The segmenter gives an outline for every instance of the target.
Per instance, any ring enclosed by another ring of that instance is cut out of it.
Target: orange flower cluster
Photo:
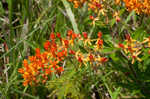
[[[119,47],[123,49],[124,51],[124,52],[129,56],[127,57],[132,59],[132,63],[131,61],[132,65],[135,61],[135,59],[136,59],[141,62],[142,61],[138,56],[141,52],[142,47],[140,42],[137,41],[131,38],[129,34],[126,35],[126,41],[125,39],[126,44],[125,45],[121,44],[119,44]]]
[[[89,0],[68,0],[69,2],[73,2],[74,4],[74,6],[75,8],[82,7],[83,4],[87,1]]]
[[[64,59],[67,55],[67,50],[66,48],[67,44],[65,43],[65,46],[61,46],[59,47],[57,43],[56,45],[56,37],[54,33],[51,33],[50,37],[51,41],[47,41],[44,43],[44,47],[45,51],[43,52],[41,52],[39,48],[36,48],[35,52],[36,52],[35,56],[30,56],[29,55],[28,60],[24,59],[23,64],[23,68],[21,68],[17,71],[20,73],[21,73],[24,79],[23,85],[25,86],[29,84],[32,85],[34,81],[34,83],[39,83],[41,80],[43,84],[44,83],[45,83],[47,79],[48,81],[49,75],[50,77],[52,73],[58,74],[60,75],[64,70],[62,66],[62,63]],[[58,33],[57,36],[60,40],[61,38],[60,33]],[[64,40],[63,40],[63,42],[67,42]]]
[[[90,9],[96,12],[98,12],[101,8],[102,10],[102,4],[99,2],[102,0],[68,0],[69,2],[73,2],[75,8],[82,7],[82,6],[86,1],[88,4],[88,8],[90,11]]]
[[[24,79],[23,85],[26,86],[29,84],[31,85],[34,84],[40,83],[44,83],[49,79],[52,74],[60,75],[64,70],[63,66],[62,66],[66,58],[67,57],[71,55],[71,56],[79,62],[80,66],[83,65],[83,62],[86,66],[87,62],[97,62],[101,64],[105,63],[108,59],[104,57],[100,57],[100,55],[94,55],[94,52],[103,48],[103,40],[101,39],[102,35],[102,34],[100,31],[98,34],[98,39],[92,40],[88,38],[88,34],[85,32],[81,33],[84,35],[76,34],[71,30],[70,29],[67,33],[67,34],[66,38],[62,38],[60,33],[55,34],[53,33],[50,34],[50,40],[49,40],[44,43],[44,47],[45,51],[43,52],[41,52],[39,48],[36,48],[34,56],[29,56],[28,59],[24,59],[23,63],[23,67],[18,69],[18,72],[21,73]],[[89,45],[91,45],[91,42],[96,42],[95,48],[93,50],[93,53],[91,50],[90,53],[85,54],[81,53],[80,49],[78,47],[77,51],[76,51],[72,49],[78,46],[76,45],[80,42],[84,43],[85,50],[88,46]],[[96,48],[98,50],[94,50]]]
[[[134,10],[136,13],[140,14],[141,13],[150,14],[150,0],[123,0],[125,3],[127,10],[130,11]]]
[[[80,50],[76,52],[75,56],[78,61],[80,63],[80,67],[81,66],[84,64],[86,67],[88,62],[90,62],[91,65],[101,65],[109,60],[107,59],[109,58],[103,57],[99,54],[97,53],[103,49],[103,40],[101,39],[102,37],[102,33],[100,32],[99,31],[97,35],[98,37],[97,39],[93,39],[91,40],[88,36],[87,32],[83,32],[82,35],[83,33],[83,38],[79,39],[82,40],[83,40],[84,46],[84,47],[89,53],[86,54],[81,52]],[[90,48],[90,49],[87,47],[92,46],[92,44],[94,44],[93,47],[93,49]]]
[[[150,48],[150,36],[149,38],[145,38],[144,41],[140,42],[136,40],[131,38],[129,34],[127,34],[126,37],[125,44],[121,44],[121,43],[118,44],[119,48],[123,49],[123,50],[125,53],[126,54],[129,56],[127,57],[133,61],[131,62],[132,64],[136,61],[134,60],[138,60],[139,62],[143,61],[138,57],[142,52],[143,47],[145,49],[146,48]]]
[[[100,0],[90,0],[88,3],[89,8],[87,9],[91,10],[90,9],[97,13],[98,11],[102,9],[102,3],[101,5]]]
[[[99,20],[99,17],[101,14],[105,16],[107,14],[105,12],[107,11],[104,9],[103,2],[106,0],[67,0],[73,3],[75,8],[82,7],[83,4],[86,3],[87,3],[88,7],[88,10],[91,10],[91,12],[94,12],[94,16],[90,15],[90,17],[89,17],[92,22],[92,25],[95,25],[95,22]]]

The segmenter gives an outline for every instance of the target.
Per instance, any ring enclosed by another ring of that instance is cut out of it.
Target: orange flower
[[[99,39],[101,39],[102,35],[102,32],[98,32],[98,34],[97,34]]]
[[[60,38],[61,38],[61,34],[59,33],[57,33],[57,37]]]
[[[68,52],[73,55],[75,55],[75,51],[71,50]]]
[[[37,83],[41,81],[46,82],[48,78],[47,75],[49,75],[50,77],[51,72],[55,72],[57,71],[62,72],[63,70],[63,69],[58,67],[61,67],[58,65],[60,60],[61,62],[66,55],[67,57],[67,53],[65,49],[64,50],[58,49],[62,51],[58,51],[57,47],[57,43],[56,43],[54,38],[53,38],[51,34],[51,38],[52,40],[50,44],[50,41],[46,41],[44,44],[45,51],[43,52],[41,52],[39,48],[36,48],[35,51],[35,56],[29,56],[28,59],[24,59],[23,64],[23,68],[19,68],[18,71],[18,72],[22,74],[22,76],[24,79],[23,85],[26,86],[29,84],[31,85],[35,83]],[[41,75],[46,75],[44,76],[43,77],[43,78],[40,77]],[[58,60],[59,58],[59,62]],[[27,61],[29,60],[29,62]],[[58,61],[55,61],[56,60]],[[58,71],[57,69],[58,68]]]
[[[132,59],[132,63],[131,61],[132,65],[135,61],[135,59],[139,61],[143,61],[138,57],[137,57],[141,52],[142,45],[144,42],[141,43],[133,39],[132,40],[132,36],[131,38],[129,34],[126,34],[126,36],[125,45],[124,45],[120,43],[118,44],[120,48],[122,48],[126,55],[127,53],[128,57]]]
[[[36,55],[36,57],[40,58],[41,54],[40,53],[40,49],[38,48],[35,49]]]
[[[150,37],[147,38],[145,38],[143,42],[142,43],[142,44],[147,43],[149,44],[146,46],[150,47]]]
[[[98,39],[97,42],[97,46],[98,48],[102,48],[103,46],[103,40]]]
[[[117,22],[120,22],[121,19],[120,18],[119,12],[115,12],[113,16],[113,18],[114,16]]]
[[[91,15],[88,17],[92,20],[94,20],[94,16]]]
[[[139,62],[143,61],[137,56],[142,52],[140,51],[138,52],[133,53],[131,59],[132,57],[132,63],[131,61],[132,65],[135,61],[136,58]]]
[[[59,67],[56,69],[58,73],[60,73],[64,71],[63,67]]]
[[[50,39],[53,40],[55,39],[55,34],[52,32],[50,35]]]
[[[101,63],[104,63],[108,61],[108,58],[102,57],[100,60]]]
[[[27,58],[31,61],[29,62],[35,62],[36,61],[36,57],[34,56],[30,56]]]
[[[64,40],[64,44],[67,49],[69,45],[69,41],[68,40]]]
[[[99,57],[95,59],[97,60],[95,61],[98,61],[101,65],[108,61],[108,58],[104,57],[97,56]]]
[[[52,71],[51,72],[51,68],[46,68],[45,71],[46,76],[47,75],[51,75]]]
[[[54,73],[60,75],[64,70],[64,68],[60,66],[59,65],[63,63],[66,57],[70,55],[68,54],[74,55],[75,59],[78,61],[79,65],[79,66],[83,65],[87,66],[87,62],[91,62],[90,63],[99,61],[101,64],[107,61],[107,59],[102,57],[101,59],[97,60],[94,54],[84,54],[80,52],[80,50],[79,49],[76,53],[74,50],[71,50],[72,47],[74,48],[75,46],[68,46],[70,45],[70,41],[74,42],[75,38],[77,41],[79,40],[84,43],[84,47],[87,47],[87,42],[89,46],[90,45],[91,45],[92,40],[89,38],[87,32],[83,32],[83,36],[75,34],[72,30],[69,30],[67,33],[67,38],[63,38],[62,39],[60,35],[60,33],[57,33],[56,37],[54,33],[51,33],[50,36],[51,41],[46,41],[44,44],[44,51],[40,51],[39,47],[35,49],[35,55],[33,56],[29,56],[28,59],[24,59],[23,63],[23,67],[18,69],[18,72],[21,73],[22,76],[24,80],[23,85],[25,86],[40,83],[46,83],[46,82],[50,77],[52,73]],[[103,40],[101,39],[102,35],[102,33],[100,32],[98,32],[98,38],[96,43],[97,47],[101,48],[103,45]],[[57,37],[61,39],[61,44],[59,41],[58,43],[56,38]],[[93,41],[95,41],[94,39]],[[94,49],[93,51],[95,51]]]
[[[78,60],[81,64],[83,61],[81,57],[79,55]]]
[[[125,3],[125,5],[128,11],[132,11],[133,10],[138,14],[142,13],[149,14],[150,14],[150,1],[148,0],[123,0]]]
[[[125,48],[123,44],[120,43],[118,44],[119,48],[125,49],[123,48]]]
[[[24,67],[28,67],[28,62],[25,58],[23,61],[23,63]]]
[[[27,86],[29,83],[28,79],[27,81],[26,79],[23,83],[24,86]]]
[[[74,4],[74,8],[77,8],[82,6],[87,0],[68,0],[68,1],[73,3]]]
[[[115,2],[118,6],[120,4],[120,0],[115,0]]]
[[[125,36],[127,41],[129,41],[130,43],[131,39],[131,38],[129,34],[126,34]]]
[[[90,53],[89,58],[90,62],[93,62],[94,60],[94,56],[91,54]]]
[[[72,38],[73,40],[77,38],[77,35],[74,33],[72,33]]]
[[[45,50],[49,50],[50,48],[50,44],[51,46],[50,41],[46,41],[44,44],[44,46]]]
[[[62,59],[64,59],[65,56],[67,56],[67,54],[66,50],[63,49],[63,50],[57,53],[57,56],[60,62]]]
[[[87,32],[83,32],[83,36],[85,40],[86,38],[87,40],[88,36]]]
[[[67,33],[68,36],[70,36],[74,33],[73,32],[72,30],[68,30]]]
[[[24,69],[23,68],[19,68],[18,71],[19,73],[23,74],[24,73]]]

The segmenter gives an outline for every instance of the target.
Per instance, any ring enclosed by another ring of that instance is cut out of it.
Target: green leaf
[[[117,58],[115,53],[111,53],[113,54],[110,54],[110,58],[111,57],[113,61],[118,61],[119,59],[119,58],[118,56]]]
[[[112,93],[112,99],[117,99],[120,93],[121,89],[120,86],[119,88],[117,88],[115,92]]]
[[[124,23],[125,26],[127,24],[130,19],[131,21],[131,18],[134,14],[135,16],[135,11],[132,11],[128,16]],[[125,28],[125,27],[124,25],[121,29],[121,33]]]
[[[111,27],[115,24],[116,20],[114,17],[110,22],[110,25]]]
[[[113,53],[115,49],[116,48],[112,48],[106,47],[102,49],[101,52],[104,53]]]
[[[68,15],[72,25],[75,33],[80,33],[77,26],[77,23],[76,23],[74,15],[69,4],[66,0],[61,0],[63,3],[66,9],[67,15]]]
[[[0,2],[0,15],[3,15],[4,13],[4,11],[1,1]]]

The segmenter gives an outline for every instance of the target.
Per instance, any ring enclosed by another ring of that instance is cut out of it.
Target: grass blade
[[[66,0],[62,0],[63,3],[66,9],[67,14],[70,20],[72,25],[75,32],[75,33],[79,33],[78,26],[77,28],[77,23],[76,23],[74,15],[69,4]]]

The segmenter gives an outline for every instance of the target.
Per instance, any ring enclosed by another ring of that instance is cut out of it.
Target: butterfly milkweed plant
[[[150,27],[150,0],[1,0],[0,3],[0,74],[0,99],[149,99],[150,97]]]

